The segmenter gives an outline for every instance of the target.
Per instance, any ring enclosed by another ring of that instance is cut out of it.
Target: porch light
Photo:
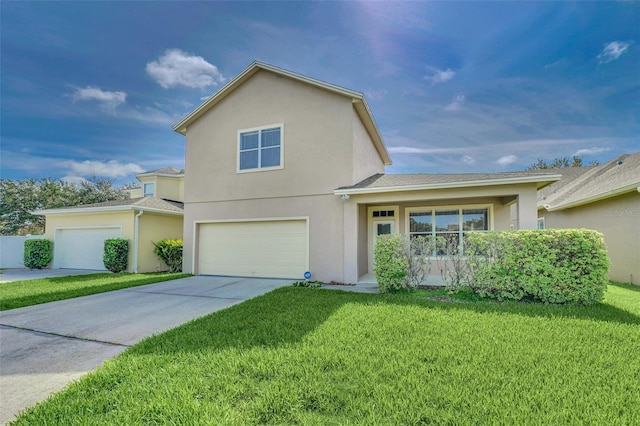
[[[346,201],[350,199],[350,195],[349,194],[345,194],[341,196],[341,199],[344,201]]]

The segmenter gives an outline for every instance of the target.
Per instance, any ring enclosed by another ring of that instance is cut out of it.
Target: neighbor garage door
[[[118,238],[122,236],[122,231],[120,227],[95,227],[90,228],[56,229],[54,240],[54,268],[86,269],[105,270],[103,260],[104,244],[104,240],[110,238]]]
[[[308,267],[308,236],[306,220],[279,220],[275,221],[207,223],[198,225],[198,247],[197,270],[198,274],[213,275],[246,276],[277,278],[302,278]]]

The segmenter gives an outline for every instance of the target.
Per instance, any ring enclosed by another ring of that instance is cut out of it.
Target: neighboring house
[[[640,152],[629,155],[623,155],[600,166],[556,169],[551,172],[562,174],[562,179],[538,192],[538,204],[539,228],[587,228],[603,232],[611,263],[609,277],[614,281],[627,283],[640,284]]]
[[[135,194],[136,190],[129,190],[134,198],[66,208],[43,210],[34,213],[46,216],[45,236],[53,242],[53,268],[88,269],[104,270],[103,257],[105,238],[123,238],[129,240],[130,247],[127,272],[151,272],[165,270],[166,267],[153,252],[154,247],[153,243],[166,238],[176,239],[182,238],[183,222],[183,171],[171,167],[154,171],[142,173],[136,176],[141,183],[140,194]]]
[[[173,127],[186,137],[184,211],[184,271],[189,273],[301,279],[308,270],[316,280],[356,283],[360,277],[373,273],[373,247],[376,235],[397,232],[413,235],[440,235],[458,239],[467,231],[510,229],[510,206],[516,202],[519,212],[516,227],[533,229],[537,227],[536,200],[537,190],[559,179],[561,175],[539,172],[437,175],[431,174],[385,175],[384,170],[391,160],[364,96],[360,93],[256,61]]]

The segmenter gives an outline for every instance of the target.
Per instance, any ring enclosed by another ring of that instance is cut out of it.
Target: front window
[[[155,184],[153,183],[144,183],[143,186],[143,196],[146,197],[153,197],[154,195]]]
[[[447,247],[455,247],[462,248],[460,242],[464,240],[464,236],[466,232],[489,231],[488,218],[488,208],[477,208],[471,209],[457,208],[448,208],[446,209],[428,209],[417,211],[411,211],[409,214],[409,234],[412,239],[419,236],[430,237],[440,237],[444,239]],[[444,252],[441,247],[436,254],[443,254]]]
[[[242,131],[239,132],[239,148],[238,171],[246,171],[282,168],[283,164],[282,149],[282,125],[261,128]]]

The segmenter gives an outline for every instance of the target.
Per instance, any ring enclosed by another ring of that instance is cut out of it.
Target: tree
[[[554,168],[577,167],[584,167],[584,161],[581,157],[577,156],[570,157],[559,157],[554,159],[549,163],[542,159],[538,159],[537,162],[528,167],[527,170],[550,169]],[[600,164],[598,161],[593,161],[589,163],[589,166],[596,166]]]
[[[0,179],[0,235],[12,235],[43,234],[45,225],[45,217],[31,214],[34,210],[60,208],[128,198],[128,193],[121,188],[114,188],[112,181],[95,177],[77,184],[49,178],[43,179],[10,180]]]

